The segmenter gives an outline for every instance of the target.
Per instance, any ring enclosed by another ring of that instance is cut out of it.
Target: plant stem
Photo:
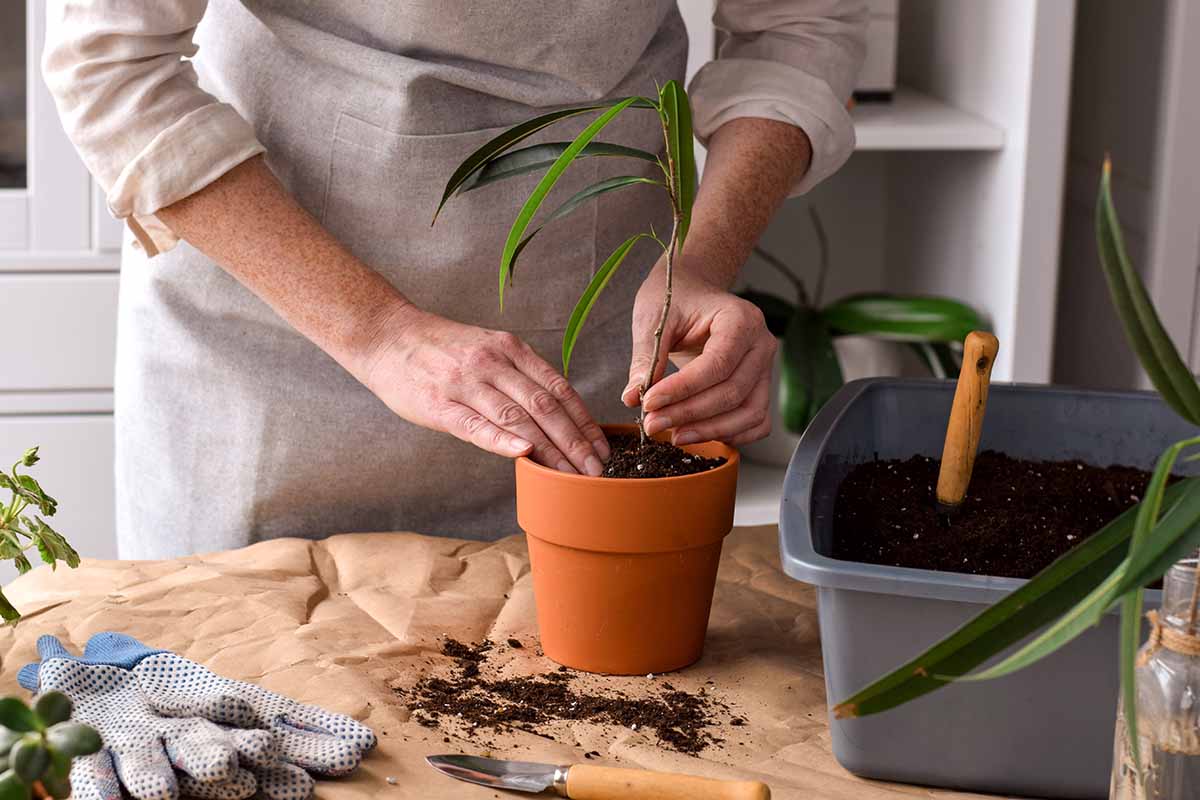
[[[661,347],[672,299],[673,269],[676,255],[679,245],[679,236],[682,213],[678,192],[678,177],[676,173],[677,167],[671,154],[670,135],[666,119],[660,112],[667,165],[667,192],[671,203],[673,219],[670,244],[667,250],[667,257],[664,298],[660,319],[654,334],[654,346],[651,360],[648,367],[646,376],[639,391],[639,404],[653,384],[657,365],[661,352]],[[639,439],[639,447],[644,447],[647,439],[645,428],[645,411],[643,406],[638,417]]]
[[[783,261],[759,246],[755,246],[752,251],[766,263],[775,269],[792,284],[796,292],[798,305],[806,309],[810,307],[810,301],[804,283]]]
[[[678,229],[680,221],[680,215],[676,207],[674,217],[670,243],[667,253],[667,258],[664,299],[660,318],[654,334],[654,346],[650,363],[644,380],[639,392],[639,402],[653,384],[656,367],[660,356],[663,337],[672,299],[673,268],[678,244]],[[645,446],[646,436],[644,422],[645,414],[644,407],[638,417],[639,435],[639,446]]]

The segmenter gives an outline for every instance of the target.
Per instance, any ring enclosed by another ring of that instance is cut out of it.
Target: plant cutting
[[[63,800],[71,795],[70,770],[74,758],[90,755],[100,750],[102,743],[100,735],[91,726],[71,721],[72,701],[61,692],[51,691],[39,696],[32,708],[16,697],[0,698],[0,800],[27,800],[31,798],[53,798]]]
[[[830,261],[828,237],[816,209],[809,206],[809,216],[818,240],[819,256],[814,292],[810,293],[804,279],[782,259],[758,246],[753,252],[776,271],[794,288],[792,299],[748,288],[738,295],[756,305],[764,315],[769,331],[781,340],[777,402],[782,423],[793,434],[802,434],[816,413],[844,383],[842,367],[833,348],[836,337],[859,336],[907,344],[935,378],[948,378],[958,373],[961,363],[961,343],[970,331],[984,329],[984,322],[976,311],[962,302],[943,297],[872,293],[856,294],[823,306],[824,287]]]
[[[645,434],[643,409],[636,426],[605,426],[615,451],[604,478],[568,475],[520,458],[516,465],[518,522],[528,535],[543,651],[562,664],[591,671],[631,674],[675,670],[697,659],[702,649],[722,540],[731,529],[737,465],[737,451],[715,441],[678,448]],[[660,187],[672,212],[672,230],[665,236],[652,229],[631,234],[595,269],[575,305],[562,335],[561,360],[565,376],[581,330],[605,287],[636,245],[653,242],[665,255],[665,285],[650,365],[658,364],[671,302],[674,267],[688,232],[697,185],[690,106],[683,87],[669,80],[654,98],[632,97],[565,108],[514,125],[470,154],[451,175],[433,218],[452,197],[518,175],[540,172],[542,176],[516,215],[501,252],[498,285],[501,308],[521,253],[545,226],[608,193],[645,185]],[[638,174],[611,177],[583,188],[534,223],[548,195],[573,162],[592,157],[629,159],[639,165]],[[621,113],[646,112],[661,128],[664,148],[658,154],[596,139]],[[551,125],[584,114],[598,115],[571,141],[516,146]],[[639,386],[643,397],[656,380],[652,365]],[[615,460],[628,465],[628,473],[612,478]],[[665,461],[668,467],[656,474],[649,467]]]
[[[798,577],[830,564],[841,573],[834,582],[818,577],[823,604],[837,595],[836,620],[857,626],[858,647],[838,640],[850,633],[822,625],[829,690],[839,759],[861,773],[966,788],[1055,797],[1094,797],[1107,790],[1116,695],[1122,696],[1124,739],[1135,783],[1147,761],[1134,689],[1143,597],[1149,587],[1200,545],[1200,478],[1172,476],[1200,441],[1200,389],[1168,338],[1127,255],[1111,194],[1110,166],[1105,163],[1097,202],[1096,229],[1101,263],[1119,318],[1160,396],[1028,387],[995,387],[987,418],[1005,455],[982,453],[967,501],[986,495],[1015,514],[1034,509],[1052,519],[1039,539],[1058,547],[1034,573],[1002,572],[1014,559],[1006,554],[990,564],[955,569],[954,558],[979,554],[967,543],[944,564],[904,563],[905,556],[924,550],[927,528],[905,528],[906,540],[880,561],[838,550],[842,540],[821,544],[820,504],[848,500],[840,493],[854,475],[817,470],[808,485],[804,520],[784,519],[784,539],[803,552],[791,572]],[[936,469],[931,458],[902,451],[900,441],[925,441],[943,402],[931,387],[895,382],[831,404],[840,418],[834,424],[824,415],[813,425],[822,441],[796,457],[811,464],[849,450],[847,423],[861,427],[872,408],[903,412],[904,434],[873,440],[859,432],[859,447],[877,447],[889,461],[862,462],[852,469]],[[923,631],[958,629],[888,674],[871,682],[872,664],[913,652],[907,644],[884,640],[861,644],[867,626],[850,619],[868,606],[858,593],[878,590],[888,592],[889,609],[876,611],[904,628],[904,636],[920,641]],[[1028,554],[1037,522],[976,532],[1010,553]],[[1074,494],[1052,491],[1069,474],[1095,470],[1120,491],[1085,496],[1079,483]],[[934,509],[904,497],[895,484],[877,483],[873,489],[918,518],[937,519]],[[1069,455],[1072,460],[1040,463],[1028,479],[1017,485],[1013,459],[1041,453]],[[1129,459],[1146,467],[1158,457],[1152,474],[1084,464]],[[895,736],[936,720],[937,731],[923,740],[896,742]],[[985,458],[1014,485],[980,478]],[[969,540],[956,520],[941,545]],[[853,669],[846,660],[847,646],[868,663]],[[808,544],[795,540],[798,521],[813,535]],[[900,617],[919,608],[932,625]],[[1058,518],[1043,495],[1072,511]],[[881,749],[888,736],[898,759]],[[925,750],[954,747],[954,757]],[[1119,643],[1119,662],[1111,659],[1110,648]],[[1108,611],[1120,607],[1120,626]],[[1070,530],[1082,518],[1090,528]]]
[[[57,501],[43,490],[38,481],[21,469],[34,466],[39,460],[38,446],[27,450],[8,472],[0,471],[0,489],[6,489],[11,493],[7,504],[0,505],[0,559],[11,559],[21,575],[33,568],[25,553],[31,549],[36,548],[43,562],[55,568],[60,560],[75,569],[79,564],[79,556],[69,543],[46,522],[45,517],[52,517],[57,512]],[[0,591],[0,615],[7,623],[13,623],[20,619],[20,613]],[[28,513],[32,507],[41,513]]]

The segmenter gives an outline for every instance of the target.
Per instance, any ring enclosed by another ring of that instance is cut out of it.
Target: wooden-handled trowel
[[[989,333],[973,330],[965,339],[961,367],[946,434],[936,493],[939,512],[947,517],[959,508],[965,497],[970,480],[980,439],[985,412],[991,371],[999,346],[997,338]]]
[[[444,774],[460,780],[492,788],[537,793],[553,790],[559,796],[579,800],[770,800],[770,791],[766,785],[756,781],[727,781],[676,774],[588,765],[563,766],[519,761],[511,761],[464,755],[434,755],[426,758],[429,764]]]

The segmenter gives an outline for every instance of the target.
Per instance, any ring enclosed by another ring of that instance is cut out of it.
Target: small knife
[[[429,764],[444,774],[460,780],[492,788],[537,793],[553,789],[559,796],[579,800],[770,800],[770,790],[764,783],[752,781],[725,781],[685,775],[587,765],[560,766],[530,762],[502,760],[466,755],[434,755],[426,758]]]

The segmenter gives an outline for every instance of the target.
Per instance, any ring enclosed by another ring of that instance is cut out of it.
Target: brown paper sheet
[[[318,782],[317,797],[335,800],[358,798],[495,798],[503,795],[442,777],[423,762],[426,754],[466,752],[557,763],[577,763],[592,749],[602,755],[590,762],[768,782],[777,800],[954,800],[977,796],[865,781],[845,772],[831,757],[814,591],[780,572],[775,527],[736,529],[725,544],[704,659],[669,679],[676,687],[693,692],[706,685],[747,721],[745,726],[723,728],[724,745],[691,757],[657,747],[653,734],[594,724],[563,724],[556,742],[525,733],[487,735],[488,747],[418,725],[392,688],[409,687],[430,670],[445,674],[452,662],[440,653],[441,634],[465,641],[517,639],[536,644],[535,608],[524,540],[518,536],[488,544],[407,534],[347,534],[320,541],[279,539],[240,550],[165,562],[86,561],[79,570],[41,568],[12,583],[8,595],[26,616],[17,626],[0,629],[1,693],[25,695],[14,680],[19,666],[34,659],[38,635],[54,633],[77,652],[95,631],[120,631],[205,664],[219,674],[251,681],[304,702],[353,715],[373,727],[381,743],[352,778]],[[518,651],[499,647],[494,658],[507,674],[546,672],[555,666],[529,646]],[[647,677],[595,679],[634,694]]]

